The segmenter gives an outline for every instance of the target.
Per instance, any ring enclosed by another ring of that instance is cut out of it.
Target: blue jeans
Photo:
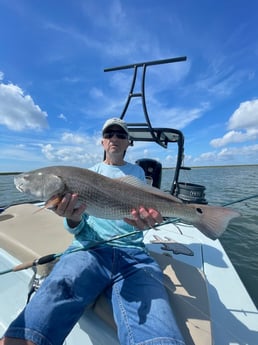
[[[11,323],[4,336],[30,340],[38,345],[61,345],[75,324],[82,315],[85,308],[94,302],[98,295],[104,292],[112,303],[114,318],[117,325],[119,342],[124,345],[184,345],[183,341],[170,308],[166,291],[162,283],[162,273],[157,263],[147,254],[143,250],[104,246],[88,251],[80,251],[64,255],[56,265],[51,273],[45,280],[40,288],[19,316]]]

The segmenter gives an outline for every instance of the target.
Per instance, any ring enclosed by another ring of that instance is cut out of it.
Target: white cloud
[[[63,120],[66,121],[67,121],[67,117],[62,113],[58,116],[58,118]]]
[[[258,143],[253,145],[248,145],[240,147],[223,148],[219,151],[212,151],[203,153],[198,157],[191,159],[187,160],[186,164],[210,165],[229,164],[247,164],[251,162],[254,164],[258,164]]]
[[[248,141],[252,140],[256,140],[258,137],[258,127],[257,129],[253,128],[255,129],[252,129],[244,131],[233,131],[235,130],[230,131],[227,133],[221,138],[214,139],[210,142],[213,147],[220,147],[224,146],[228,144],[235,143],[239,143]]]
[[[197,119],[203,116],[203,115],[209,108],[209,103],[203,103],[197,108],[188,109],[186,108],[167,108],[162,105],[157,104],[153,108],[152,114],[158,114],[154,120],[153,118],[153,125],[158,126],[160,122],[160,118],[166,125],[166,127],[170,127],[175,128],[182,129]]]
[[[90,91],[90,93],[89,91],[91,97],[95,99],[102,99],[104,95],[102,90],[96,87],[93,87]]]
[[[68,146],[56,147],[51,144],[47,144],[45,145],[41,145],[41,150],[43,154],[49,161],[58,163],[62,163],[72,165],[76,165],[91,166],[100,161],[103,157],[103,153],[100,148],[95,148],[95,150],[91,150],[87,151],[84,147],[72,146]]]
[[[240,147],[227,148],[223,148],[219,153],[218,151],[217,157],[220,159],[227,160],[233,158],[233,159],[237,159],[243,157],[246,159],[247,157],[253,163],[257,163],[258,161],[257,156],[258,158],[258,144],[254,144],[256,145],[251,145]]]
[[[167,166],[174,166],[176,163],[177,157],[175,157],[177,156],[167,155],[164,160],[164,165]]]
[[[251,101],[247,101],[240,104],[239,108],[233,113],[228,122],[228,129],[231,130],[222,137],[211,140],[210,143],[213,147],[221,147],[233,143],[237,143],[244,142],[252,140],[258,140],[258,99],[256,99]]]
[[[57,136],[62,139],[58,141],[52,140],[47,143],[43,143],[37,146],[41,147],[41,152],[45,158],[53,164],[65,164],[72,165],[89,167],[95,164],[103,159],[103,149],[102,149],[100,137],[96,135],[89,136],[85,136],[79,135],[75,133],[69,132],[65,132]]]
[[[65,142],[69,144],[84,145],[88,142],[87,141],[86,137],[68,132],[66,132],[62,134],[61,139],[64,143]]]
[[[55,156],[54,151],[53,153],[54,149],[53,146],[50,144],[46,144],[48,145],[40,145],[42,148],[42,152],[47,159],[51,161],[52,160],[54,160]]]
[[[214,160],[216,159],[216,153],[214,152],[206,152],[204,153],[203,153],[199,156],[197,160],[201,161]]]
[[[254,99],[256,100],[248,101],[244,102],[240,104],[239,108],[233,113],[229,120],[228,127],[229,129],[252,128],[254,127],[258,129],[258,99]]]
[[[0,124],[1,124],[7,127],[11,130],[17,131],[21,131],[25,129],[42,129],[48,127],[47,120],[47,113],[41,110],[39,106],[35,104],[33,100],[30,95],[24,95],[23,90],[19,87],[13,84],[6,84],[0,83]]]
[[[1,70],[0,73],[0,81],[4,79],[4,74]]]

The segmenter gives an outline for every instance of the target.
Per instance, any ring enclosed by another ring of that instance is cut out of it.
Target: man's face
[[[123,155],[129,145],[129,141],[127,136],[123,129],[119,126],[114,125],[109,127],[108,128],[105,132],[102,139],[102,143],[103,147],[107,154],[108,153],[113,153],[121,154]]]

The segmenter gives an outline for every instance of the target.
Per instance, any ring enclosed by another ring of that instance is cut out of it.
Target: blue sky
[[[100,130],[107,117],[120,116],[131,82],[132,70],[104,73],[104,68],[146,61],[182,56],[187,56],[187,62],[154,66],[147,69],[146,86],[147,106],[153,125],[177,128],[183,131],[185,138],[185,166],[239,164],[258,164],[258,26],[257,22],[258,4],[256,0],[243,1],[237,0],[183,0],[179,1],[163,0],[59,0],[0,0],[0,129],[1,161],[0,171],[24,171],[48,165],[65,164],[88,167],[101,160],[103,155],[100,143]],[[128,150],[127,159],[132,162],[141,157],[148,157],[160,160],[164,166],[174,166],[175,158],[174,146],[166,150],[159,146],[137,143]],[[129,109],[126,120],[133,122],[137,116],[142,119],[143,114],[140,106],[136,100]]]

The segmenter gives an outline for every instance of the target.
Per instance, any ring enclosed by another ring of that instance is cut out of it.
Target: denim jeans
[[[121,248],[109,246],[104,246],[88,251],[80,251],[64,255],[56,265],[50,275],[46,278],[41,287],[18,317],[14,320],[6,331],[5,336],[30,340],[38,345],[61,345],[75,324],[82,315],[85,308],[93,303],[100,293],[105,293],[112,303],[114,318],[117,325],[119,342],[124,345],[184,345],[183,341],[170,308],[166,291],[162,283],[162,273],[157,263],[147,254],[142,250],[130,248]]]

